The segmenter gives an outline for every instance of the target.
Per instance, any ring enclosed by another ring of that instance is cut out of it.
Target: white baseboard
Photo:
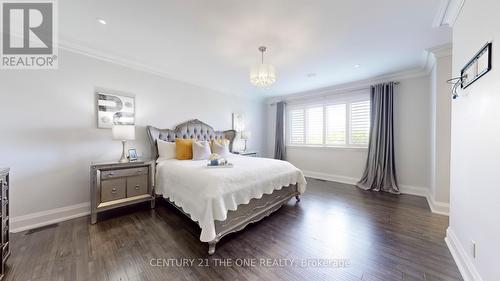
[[[443,215],[449,216],[449,213],[450,207],[449,203],[442,202],[436,201],[433,198],[429,190],[429,192],[426,196],[429,206],[432,212],[435,213]]]
[[[90,214],[90,203],[88,202],[78,204],[60,208],[44,211],[29,214],[15,217],[10,218],[10,231],[15,233],[52,224],[88,215]]]
[[[360,179],[350,177],[335,175],[318,172],[308,171],[303,171],[304,175],[307,177],[323,180],[337,182],[347,184],[355,185],[359,180]]]
[[[402,194],[406,194],[419,196],[422,197],[426,197],[426,196],[428,192],[428,188],[424,187],[416,186],[409,185],[399,184],[400,191]]]
[[[474,265],[471,259],[465,250],[465,249],[452,229],[448,227],[446,236],[445,241],[459,269],[461,274],[464,281],[483,281],[477,270]]]
[[[359,178],[356,178],[343,176],[311,171],[303,171],[304,175],[307,177],[324,180],[354,185],[359,181]],[[406,194],[415,195],[423,197],[426,197],[428,193],[428,189],[424,187],[420,187],[407,185],[399,185],[401,193]]]
[[[434,200],[429,188],[415,186],[405,185],[399,185],[401,193],[406,194],[417,195],[415,196],[425,197],[432,212],[437,214],[449,216],[449,203],[442,202],[436,201]]]
[[[442,202],[438,202],[432,199],[429,188],[417,186],[407,185],[401,184],[399,185],[401,193],[405,194],[414,195],[422,197],[425,197],[427,201],[432,212],[443,215],[449,215],[449,204]],[[318,172],[308,171],[303,171],[305,176],[317,179],[342,183],[347,184],[355,185],[359,180],[358,178],[349,177]]]

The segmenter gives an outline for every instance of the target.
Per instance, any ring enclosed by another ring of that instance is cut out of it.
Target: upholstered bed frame
[[[225,235],[241,230],[251,223],[257,222],[277,210],[294,196],[300,201],[299,193],[296,185],[291,185],[274,191],[272,194],[265,194],[259,199],[253,199],[247,204],[243,204],[238,206],[237,210],[228,212],[226,221],[215,221],[216,238],[212,241],[208,242],[210,255],[214,254],[216,243]],[[237,132],[233,130],[221,131],[216,131],[210,126],[196,119],[178,125],[174,130],[166,129],[160,129],[150,126],[146,128],[151,145],[152,155],[158,157],[157,147],[156,143],[158,139],[173,142],[176,138],[206,140],[225,139],[230,140],[230,152],[233,148],[233,143]],[[176,205],[167,198],[165,198],[166,201],[190,218],[189,214],[185,213],[182,208]]]
[[[216,131],[210,126],[196,119],[193,120],[188,121],[177,126],[174,130],[168,129],[159,129],[151,126],[147,126],[147,131],[151,146],[152,157],[158,158],[158,154],[156,140],[158,139],[169,142],[174,142],[176,138],[204,140],[213,140],[226,139],[230,141],[230,152],[233,148],[233,144],[236,134],[236,130]]]

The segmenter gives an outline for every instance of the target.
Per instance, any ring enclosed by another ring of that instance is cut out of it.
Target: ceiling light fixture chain
[[[266,52],[267,48],[265,46],[261,46],[260,48],[259,46],[259,50],[261,53],[261,64],[264,64],[264,52]]]

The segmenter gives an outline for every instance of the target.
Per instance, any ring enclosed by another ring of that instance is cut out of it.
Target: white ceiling
[[[61,46],[72,46],[136,63],[169,77],[231,94],[271,96],[288,94],[355,81],[422,66],[425,59],[425,49],[451,42],[451,31],[448,27],[433,28],[432,24],[441,4],[441,0],[262,0],[246,1],[224,0],[151,0],[147,1],[127,0],[73,0],[59,2],[59,25]],[[260,61],[258,45],[266,45],[269,50],[265,60],[276,67],[278,79],[274,85],[267,89],[257,89],[249,83],[249,68]],[[97,22],[97,18],[104,18],[108,23],[104,25]],[[315,77],[308,77],[308,73],[316,73]],[[362,65],[355,69],[354,64]]]

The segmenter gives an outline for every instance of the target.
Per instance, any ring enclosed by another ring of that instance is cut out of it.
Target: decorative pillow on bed
[[[193,158],[193,147],[192,149],[193,144],[193,140],[191,139],[177,139],[175,140],[176,150],[176,158],[179,160],[189,160]]]
[[[158,139],[157,142],[158,153],[159,159],[165,160],[170,159],[175,159],[176,157],[176,144],[173,142],[168,142]]]
[[[211,147],[213,151],[213,147],[214,143],[217,143],[221,145],[225,145],[229,146],[230,141],[226,139],[214,139],[210,141]]]
[[[212,153],[214,153],[219,155],[222,157],[226,157],[230,156],[229,146],[229,142],[228,140],[224,140],[222,141],[212,141]]]
[[[192,143],[193,156],[193,160],[206,160],[210,157],[211,153],[210,143],[207,141],[196,141]]]

